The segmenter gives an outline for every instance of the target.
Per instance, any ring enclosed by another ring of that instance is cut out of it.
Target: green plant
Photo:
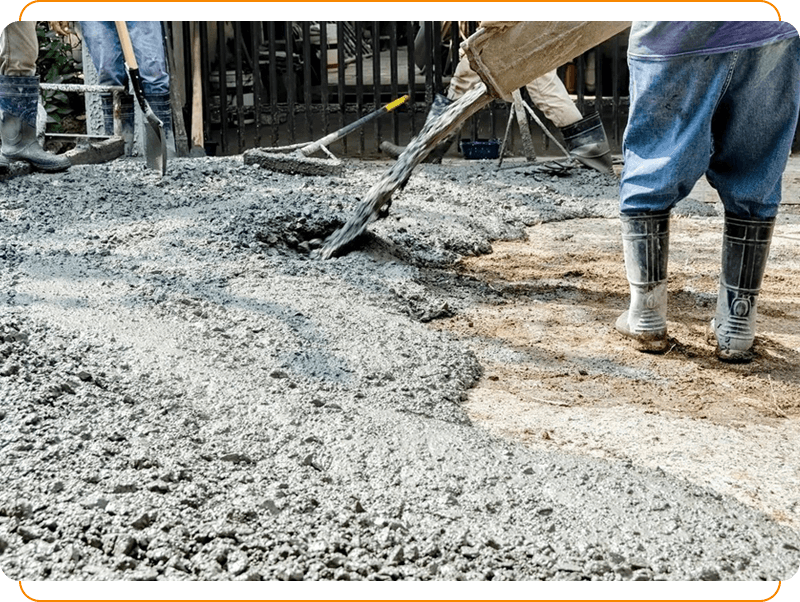
[[[72,47],[59,36],[50,30],[45,22],[41,22],[36,25],[39,48],[39,55],[37,61],[37,67],[42,81],[50,83],[68,83],[73,79],[77,79],[76,73],[78,69],[72,55]],[[53,131],[61,131],[63,118],[73,112],[69,97],[65,92],[50,90],[42,90],[42,97],[49,124],[53,124]]]

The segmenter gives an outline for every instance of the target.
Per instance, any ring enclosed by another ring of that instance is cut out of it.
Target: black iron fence
[[[201,119],[199,113],[192,114],[192,61],[199,59],[202,76],[202,130],[207,151],[219,154],[236,154],[253,147],[282,145],[315,140],[407,93],[409,100],[400,108],[330,147],[334,153],[351,156],[377,156],[382,139],[404,144],[420,130],[435,92],[444,92],[459,58],[459,23],[423,22],[201,22],[198,28],[200,56],[193,58],[190,22],[171,22],[168,30],[175,55],[173,81],[183,91],[186,130]],[[625,58],[627,33],[620,34],[559,69],[559,73],[583,114],[599,109],[612,146],[618,146],[627,115],[627,72]],[[470,119],[461,134],[474,139],[502,137],[511,107],[497,100]],[[476,23],[461,24],[463,33],[474,31]],[[548,139],[542,134],[536,143],[547,149]]]

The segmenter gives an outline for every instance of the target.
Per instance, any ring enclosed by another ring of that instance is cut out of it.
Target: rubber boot
[[[8,160],[1,153],[0,155],[0,175],[4,175],[8,174],[10,168],[10,164]]]
[[[595,112],[590,115],[572,124],[561,128],[561,132],[570,155],[588,167],[605,174],[612,174],[613,170],[611,152],[599,113]]]
[[[631,297],[629,309],[620,316],[615,325],[616,330],[636,341],[641,351],[662,352],[667,349],[667,327],[666,322],[667,300],[667,275],[669,232],[669,211],[633,216],[621,215],[623,248],[627,277],[630,287]]]
[[[0,136],[2,140],[2,155],[8,160],[17,160],[26,161],[36,169],[47,172],[62,171],[70,167],[71,163],[66,156],[46,152],[37,140],[36,122],[39,94],[39,81],[37,77],[17,76],[0,76]]]
[[[754,341],[757,309],[757,298],[760,291],[775,223],[774,218],[766,221],[747,220],[725,215],[720,282],[716,313],[711,325],[717,342],[717,355],[721,360],[731,362],[746,362],[752,359],[751,349]]]
[[[453,101],[441,94],[436,94],[432,103],[425,121],[425,126],[429,123],[440,116]],[[438,144],[428,155],[422,162],[429,163],[440,164],[443,157],[452,144],[457,135],[451,135]],[[396,145],[387,141],[382,141],[379,148],[387,155],[392,158],[397,159],[402,153],[406,147]]]
[[[120,112],[119,116],[121,124],[121,130],[120,134],[124,141],[125,147],[125,155],[130,157],[133,153],[134,131],[134,100],[132,95],[127,93],[120,94]],[[113,95],[109,94],[102,94],[100,98],[103,115],[104,131],[106,135],[111,136],[115,135],[114,128],[114,116]]]
[[[153,112],[162,122],[166,141],[167,155],[170,158],[175,156],[176,149],[174,135],[172,125],[172,112],[169,93],[162,95],[144,95]]]

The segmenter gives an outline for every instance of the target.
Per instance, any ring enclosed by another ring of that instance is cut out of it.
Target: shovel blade
[[[162,122],[155,114],[148,105],[144,112],[144,122],[145,138],[144,142],[146,163],[148,167],[157,171],[163,176],[166,172],[167,154],[167,150],[166,139]]]

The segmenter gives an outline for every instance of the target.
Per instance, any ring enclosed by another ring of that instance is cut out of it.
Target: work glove
[[[69,26],[70,21],[48,21],[49,28],[53,31],[60,36],[65,37],[69,37],[69,35],[73,33]]]

